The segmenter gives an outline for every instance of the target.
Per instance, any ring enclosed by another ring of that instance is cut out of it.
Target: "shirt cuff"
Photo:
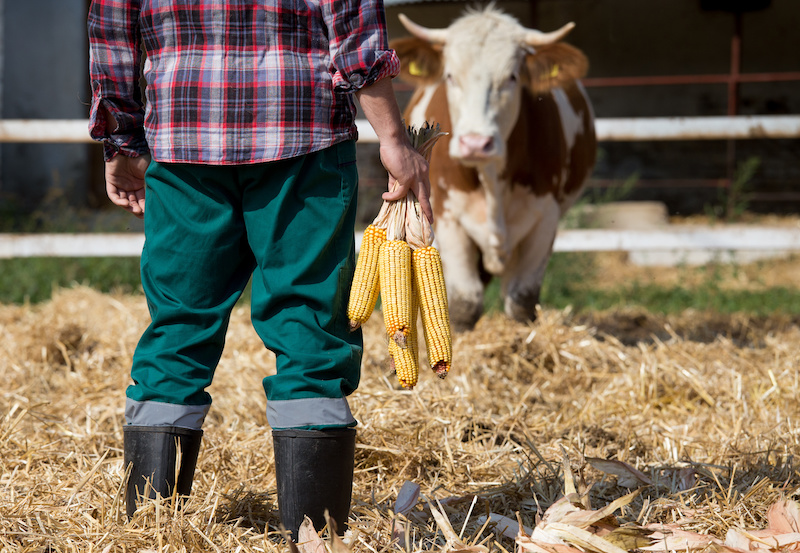
[[[105,109],[101,108],[102,97],[97,93],[94,97],[90,112],[89,131],[91,138],[103,144],[104,160],[108,161],[119,153],[129,157],[138,157],[149,153],[149,148],[145,138],[144,129],[136,124],[137,114],[126,114],[107,101],[103,104]],[[127,128],[120,128],[119,121],[123,121]],[[118,117],[113,114],[117,113]]]
[[[121,134],[114,134],[110,136],[99,139],[103,145],[103,149],[104,161],[109,161],[119,153],[128,157],[137,157],[149,154],[149,148],[147,144],[142,130],[141,137],[134,134],[123,135]]]
[[[347,74],[337,70],[333,75],[333,83],[334,91],[338,93],[349,93],[354,92],[372,84],[384,78],[397,76],[400,72],[400,61],[394,50],[387,50],[380,55],[368,70],[356,69]]]

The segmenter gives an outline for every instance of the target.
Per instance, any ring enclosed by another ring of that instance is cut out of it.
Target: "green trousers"
[[[267,348],[277,355],[277,372],[263,379],[269,424],[275,429],[293,428],[316,429],[355,426],[346,398],[358,386],[363,348],[361,331],[350,332],[346,311],[355,258],[354,229],[358,180],[354,142],[347,142],[301,157],[258,165],[227,166],[151,163],[146,175],[145,242],[141,260],[142,282],[152,320],[136,347],[131,374],[134,383],[127,390],[126,423],[149,426],[166,425],[200,428],[212,401],[207,391],[223,350],[231,311],[252,276],[251,316],[253,326]]]

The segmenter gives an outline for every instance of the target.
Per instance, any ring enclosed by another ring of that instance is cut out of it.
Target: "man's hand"
[[[419,201],[421,209],[431,224],[433,223],[433,215],[430,203],[429,165],[424,157],[415,150],[409,141],[403,143],[380,146],[380,158],[383,165],[389,174],[389,191],[382,194],[382,198],[387,201],[402,199],[410,189]]]
[[[138,218],[143,218],[145,207],[145,185],[144,180],[145,172],[150,162],[150,156],[129,157],[118,154],[105,163],[105,171],[106,189],[109,199],[116,205],[124,208]]]
[[[394,93],[391,79],[384,78],[360,90],[356,93],[365,116],[377,134],[380,145],[380,156],[382,164],[389,174],[389,191],[382,195],[383,199],[389,201],[402,199],[409,190],[413,191],[419,201],[421,209],[432,225],[433,214],[430,202],[430,185],[427,161],[413,147],[407,134]]]

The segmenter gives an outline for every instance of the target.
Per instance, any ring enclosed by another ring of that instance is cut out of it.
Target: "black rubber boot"
[[[311,430],[289,430],[273,431],[277,486],[277,498],[281,522],[296,541],[300,525],[306,515],[311,519],[317,532],[326,525],[324,514],[326,508],[337,526],[337,533],[341,534],[345,532],[349,515],[353,480],[356,431],[352,427],[334,430],[317,431]]]
[[[190,494],[203,431],[171,426],[135,426],[129,425],[123,427],[124,435],[124,466],[132,465],[126,488],[126,510],[128,518],[132,517],[137,507],[137,501],[147,492],[149,498],[156,498],[156,494],[169,498],[177,488],[177,495],[187,496]],[[176,476],[176,463],[179,447],[181,454],[180,465]]]

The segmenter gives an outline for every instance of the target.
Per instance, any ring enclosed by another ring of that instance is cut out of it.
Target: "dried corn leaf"
[[[496,533],[515,540],[520,534],[520,523],[502,515],[491,513],[487,516],[482,516],[478,517],[478,524],[482,526],[489,520],[489,527],[493,529]],[[534,531],[530,528],[522,526],[522,535],[528,536]]]
[[[394,508],[394,513],[404,515],[411,511],[417,503],[420,493],[420,486],[413,482],[406,480],[398,493]]]
[[[567,543],[575,545],[587,550],[596,553],[627,553],[627,551],[596,535],[586,530],[558,522],[554,522],[549,524],[546,529],[547,533],[560,539]]]
[[[701,534],[684,530],[677,524],[651,524],[644,527],[651,531],[650,537],[652,541],[652,545],[640,547],[642,550],[658,552],[670,551],[700,551],[705,550],[710,546],[714,544],[721,544],[721,541],[707,534]]]
[[[629,551],[641,549],[652,545],[654,541],[651,536],[653,532],[645,528],[634,526],[616,528],[609,532],[602,535],[603,539],[621,548]]]
[[[560,498],[549,507],[542,516],[541,525],[545,525],[551,522],[561,521],[567,516],[572,513],[583,513],[585,510],[578,494],[569,494]]]
[[[301,553],[328,553],[323,539],[318,534],[310,518],[306,516],[298,529],[297,546]]]
[[[797,550],[800,546],[800,533],[795,532],[785,533],[777,533],[768,529],[762,530],[754,530],[750,531],[742,529],[731,529],[726,537],[725,545],[742,548],[745,544],[748,550],[760,549],[775,550]]]
[[[324,516],[328,526],[330,553],[350,553],[350,549],[343,541],[338,532],[338,523],[330,516],[328,511],[325,509]]]
[[[516,542],[520,552],[533,553],[585,553],[583,549],[582,549],[565,544],[545,544],[533,541],[529,538],[525,537],[519,537]]]
[[[800,532],[800,504],[794,501],[784,499],[776,502],[771,505],[767,512],[768,528],[776,532],[783,533]]]
[[[652,480],[646,475],[634,467],[623,461],[602,459],[593,457],[587,457],[586,460],[595,468],[605,473],[615,475],[620,486],[630,488],[637,488],[646,485],[652,485]]]
[[[596,510],[576,510],[565,513],[563,517],[555,522],[560,522],[582,528],[586,528],[592,525],[605,521],[613,521],[613,526],[619,526],[613,516],[614,512],[629,504],[638,494],[638,491],[634,491],[613,501],[604,507]]]

